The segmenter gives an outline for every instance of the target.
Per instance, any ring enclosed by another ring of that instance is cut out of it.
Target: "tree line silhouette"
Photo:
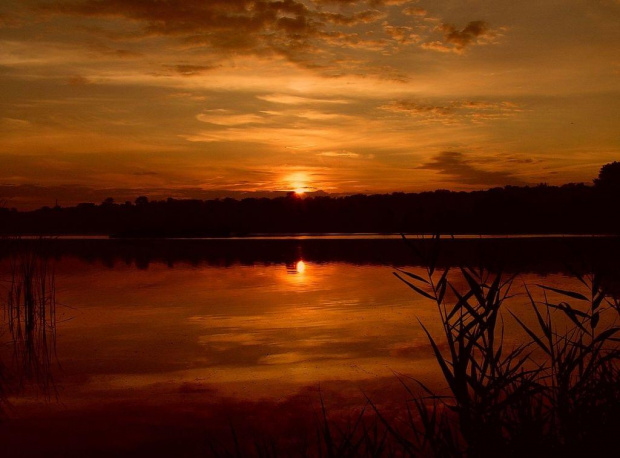
[[[355,195],[342,197],[320,196],[299,197],[293,193],[279,198],[263,198],[199,200],[175,200],[150,201],[146,196],[138,197],[134,203],[117,204],[111,197],[100,204],[83,203],[73,207],[46,207],[33,211],[18,211],[14,209],[0,209],[0,232],[4,234],[101,234],[122,237],[211,237],[242,236],[254,234],[313,233],[429,233],[470,234],[572,233],[620,234],[618,200],[620,196],[620,162],[613,162],[602,167],[599,175],[592,185],[570,183],[562,186],[508,186],[481,191],[463,192],[440,190],[430,192],[371,195]]]

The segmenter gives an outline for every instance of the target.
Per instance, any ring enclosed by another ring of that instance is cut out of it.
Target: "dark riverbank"
[[[258,233],[274,235],[289,233],[393,233],[497,234],[620,234],[620,221],[616,209],[620,193],[617,186],[570,184],[559,187],[541,185],[534,187],[508,187],[472,192],[453,192],[444,190],[412,194],[358,195],[343,197],[318,196],[302,198],[291,193],[288,197],[269,199],[178,200],[150,201],[145,196],[121,205],[108,198],[102,204],[86,203],[73,207],[45,207],[35,211],[23,212],[0,208],[0,233],[29,235],[48,234],[93,234],[123,237],[213,237],[244,236]]]

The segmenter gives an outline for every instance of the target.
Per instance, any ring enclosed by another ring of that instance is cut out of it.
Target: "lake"
[[[206,455],[211,440],[230,435],[230,430],[289,436],[318,415],[322,396],[331,415],[345,415],[364,405],[368,396],[383,412],[399,408],[410,396],[398,376],[414,387],[413,377],[441,392],[445,388],[421,321],[440,342],[442,329],[435,303],[410,289],[392,274],[400,268],[423,277],[428,273],[405,242],[396,237],[341,237],[333,236],[214,240],[116,240],[80,238],[52,240],[2,241],[0,266],[3,305],[9,289],[13,263],[31,249],[46,257],[55,290],[55,315],[46,318],[45,346],[40,341],[18,353],[5,309],[1,339],[4,370],[5,417],[0,426],[0,444],[14,456],[113,456],[170,452],[178,456]],[[528,285],[538,294],[537,284],[578,291],[585,289],[570,272],[585,272],[617,264],[620,248],[616,238],[535,237],[531,238],[470,238],[443,241],[437,261],[438,270],[463,265],[482,266],[516,276],[509,308],[531,324],[533,320],[523,285]],[[506,313],[506,343],[515,344],[527,338],[524,332]],[[466,285],[456,267],[448,277],[458,290]],[[432,241],[418,241],[425,251]]]

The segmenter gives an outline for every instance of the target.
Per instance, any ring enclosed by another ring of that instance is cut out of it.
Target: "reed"
[[[618,300],[611,295],[598,273],[575,274],[585,291],[562,290],[543,285],[534,285],[541,299],[535,298],[530,284],[523,287],[535,318],[535,327],[526,325],[524,319],[509,309],[515,277],[463,265],[456,270],[466,287],[459,291],[450,279],[449,269],[437,272],[435,268],[440,248],[440,236],[434,236],[430,248],[406,240],[426,268],[426,278],[398,269],[395,275],[415,292],[436,304],[443,327],[442,339],[447,343],[447,351],[442,352],[435,337],[420,323],[427,336],[450,393],[442,398],[423,386],[432,404],[418,400],[415,404],[418,416],[423,420],[422,440],[418,444],[418,453],[429,453],[435,456],[469,456],[474,457],[546,455],[561,453],[565,456],[601,452],[615,443],[613,432],[620,424],[620,385],[618,333],[620,329],[615,323],[619,313]],[[504,342],[504,311],[518,323],[531,341],[509,348]]]
[[[36,392],[48,398],[56,392],[52,372],[52,364],[55,359],[56,337],[56,299],[55,276],[48,260],[38,243],[23,243],[19,240],[15,240],[15,250],[11,257],[10,276],[8,280],[8,290],[5,299],[2,303],[4,325],[10,335],[12,350],[12,360],[6,366],[6,378],[11,382],[5,384],[13,389],[19,391],[27,387],[35,388]]]

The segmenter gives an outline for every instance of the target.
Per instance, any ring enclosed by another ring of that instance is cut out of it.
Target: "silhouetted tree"
[[[620,189],[620,162],[614,161],[603,166],[600,170],[598,178],[594,180],[595,185],[598,187],[617,190]]]
[[[149,202],[148,197],[144,196],[140,196],[135,199],[135,204],[138,206],[143,206],[148,204]]]
[[[145,196],[138,197],[133,204],[117,205],[110,197],[100,205],[85,203],[72,207],[21,212],[0,211],[0,232],[6,234],[110,234],[119,236],[170,237],[192,237],[242,235],[254,234],[350,232],[487,234],[540,233],[620,233],[620,221],[615,210],[620,192],[620,161],[603,166],[594,187],[581,184],[498,187],[484,191],[456,192],[445,190],[417,193],[398,193],[379,195],[326,196],[309,194],[302,198],[293,193],[278,198],[218,199],[205,201],[173,199],[151,201]]]

